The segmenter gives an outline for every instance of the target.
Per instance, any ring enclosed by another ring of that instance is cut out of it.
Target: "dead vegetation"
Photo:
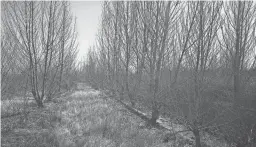
[[[95,147],[104,146],[141,147],[150,146],[154,147],[159,146],[163,147],[173,145],[178,147],[193,146],[194,142],[190,139],[178,134],[174,135],[170,132],[166,130],[147,127],[144,120],[137,116],[115,100],[108,97],[101,92],[85,87],[63,97],[52,100],[55,102],[46,103],[44,108],[40,108],[38,109],[35,103],[31,103],[28,107],[29,112],[27,116],[19,115],[2,119],[1,131],[2,135],[2,146],[6,147],[13,146],[31,147],[34,146],[71,147],[86,146]],[[168,137],[168,142],[163,141]],[[181,126],[175,126],[177,130]],[[163,118],[161,123],[165,123]],[[165,126],[169,125],[167,121]]]

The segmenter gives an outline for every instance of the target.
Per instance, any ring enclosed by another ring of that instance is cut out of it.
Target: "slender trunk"
[[[117,79],[118,81],[117,76],[117,47],[118,35],[117,37],[118,33],[117,31],[118,27],[117,29],[118,25],[118,16],[119,12],[118,3],[117,1],[116,6],[115,18],[114,25],[114,38],[113,47],[114,57],[112,65],[113,65],[113,72],[112,70],[113,79],[112,79],[114,83],[113,84],[114,93],[116,94],[117,92]]]
[[[201,1],[199,2],[200,8],[199,12],[200,17],[199,24],[199,35],[198,39],[199,37],[197,52],[196,64],[195,71],[195,80],[194,78],[195,86],[195,99],[199,99],[199,86],[200,84],[199,75],[202,70],[203,66],[202,67],[204,58],[203,51],[203,1]],[[193,103],[195,101],[192,101],[192,105]],[[197,101],[196,104],[198,105]],[[198,107],[195,108],[198,109]]]
[[[193,131],[192,131],[195,137],[196,145],[196,147],[201,147],[200,134],[198,129],[196,128],[194,128]]]
[[[158,23],[159,25],[159,14],[160,9],[159,2],[156,4],[157,6],[155,29],[156,30],[154,36],[155,39],[151,42],[151,53],[153,60],[150,60],[150,80],[149,91],[151,100],[152,108],[150,124],[155,125],[157,120],[159,116],[159,113],[157,109],[156,94],[156,90],[157,90],[155,81],[157,80],[154,78],[158,78],[155,75],[156,63],[157,47],[159,28]],[[161,60],[161,57],[159,57],[159,60]]]
[[[144,67],[145,57],[148,50],[147,49],[147,39],[148,39],[147,35],[148,35],[147,31],[147,27],[146,23],[144,23],[143,28],[143,48],[141,60],[140,65],[138,61],[139,61],[138,56],[137,59],[138,68],[137,71],[137,81],[134,87],[133,94],[133,95],[137,95],[137,91],[139,90],[141,82],[142,75]],[[136,49],[137,47],[138,41],[137,34],[136,35]]]
[[[61,46],[60,61],[60,72],[59,87],[59,93],[61,89],[61,87],[62,79],[64,63],[63,64],[64,56],[65,40],[65,35],[66,19],[66,2],[63,2],[64,7],[63,8],[63,18],[62,22],[63,20],[62,25],[62,42]]]
[[[129,86],[129,71],[130,55],[130,48],[131,42],[128,30],[129,10],[129,2],[127,2],[126,11],[126,21],[124,25],[126,41],[126,49],[125,54],[126,52],[126,57],[125,74],[125,85],[126,91],[128,94],[128,96],[133,107],[135,106],[134,98],[134,94],[130,91]]]
[[[154,126],[158,123],[156,122],[159,117],[159,113],[160,113],[158,108],[156,104],[154,104],[153,103],[151,116],[150,123],[153,127]]]
[[[39,107],[43,107],[43,97],[40,97],[39,93],[38,80],[38,72],[37,70],[38,66],[37,55],[35,45],[36,42],[35,41],[36,38],[34,37],[35,33],[34,22],[35,24],[34,17],[34,2],[30,1],[32,2],[29,2],[29,12],[28,17],[30,18],[28,21],[28,25],[26,25],[26,29],[28,41],[28,47],[30,60],[30,64],[31,70],[32,72],[30,76],[31,80],[32,91],[31,91],[34,98],[35,99],[38,106]],[[27,5],[24,6],[27,7]],[[27,13],[27,12],[28,11],[24,12]]]
[[[239,1],[238,4],[238,9],[236,25],[236,35],[235,52],[234,65],[233,69],[234,73],[234,104],[235,108],[239,103],[240,93],[240,25],[241,17],[240,19],[241,11],[240,13],[241,5],[241,1]]]
[[[37,102],[38,107],[40,108],[44,107],[43,103],[41,99],[40,98]]]
[[[36,102],[38,107],[44,107],[43,104],[43,99],[39,97],[39,95],[34,91],[36,90],[32,90],[32,94]]]
[[[43,80],[42,89],[41,96],[43,99],[45,92],[45,87],[47,80],[46,81],[48,71],[48,67],[47,66],[48,62],[48,58],[50,47],[50,41],[52,36],[51,35],[51,29],[52,25],[51,27],[52,12],[52,3],[51,1],[50,8],[50,12],[49,16],[48,29],[47,39],[46,46],[45,58],[44,61],[45,59],[44,67]]]
[[[171,2],[169,1],[166,8],[165,16],[164,29],[164,33],[162,42],[161,49],[158,56],[158,60],[156,64],[156,73],[154,81],[151,82],[151,86],[155,89],[149,89],[153,91],[153,105],[152,112],[151,123],[152,125],[156,125],[156,121],[159,117],[159,107],[157,102],[156,101],[156,96],[159,90],[159,84],[160,72],[162,64],[163,56],[164,53],[166,40],[168,32],[169,21],[170,17],[169,14],[170,10],[170,6]],[[153,70],[155,69],[155,66],[153,64]],[[155,59],[154,62],[154,64],[155,63]],[[152,76],[151,78],[153,78]]]

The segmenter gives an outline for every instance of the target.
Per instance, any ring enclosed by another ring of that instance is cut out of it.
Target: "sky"
[[[79,46],[78,47],[78,52],[77,59],[81,61],[85,57],[90,46],[94,45],[95,44],[96,36],[97,33],[100,25],[101,11],[101,1],[71,1],[71,10],[73,14],[76,18],[77,28],[78,36],[77,40],[78,39]]]

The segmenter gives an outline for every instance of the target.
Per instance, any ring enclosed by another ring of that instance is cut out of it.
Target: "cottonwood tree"
[[[123,61],[121,57],[121,60],[125,69],[124,82],[124,88],[133,106],[135,105],[134,102],[134,94],[130,89],[130,85],[129,81],[130,81],[129,77],[130,77],[129,70],[132,58],[132,47],[134,39],[133,39],[136,28],[135,27],[135,19],[136,15],[133,15],[135,14],[130,12],[136,12],[134,5],[133,5],[129,2],[124,2],[126,3],[122,3],[122,7],[121,11],[123,11],[124,16],[122,16],[122,27],[124,31],[123,37],[124,39],[123,43],[124,55],[124,59]]]
[[[255,20],[256,6],[254,2],[248,1],[250,2],[241,1],[236,2],[231,2],[225,3],[224,7],[223,18],[223,24],[221,28],[221,34],[219,35],[220,45],[226,61],[225,62],[229,65],[229,69],[232,69],[233,85],[233,111],[238,115],[241,125],[237,129],[246,128],[239,133],[234,133],[236,138],[240,138],[236,141],[239,146],[244,146],[248,143],[247,136],[247,132],[251,131],[252,122],[255,121],[255,117],[251,117],[251,119],[247,119],[249,118],[248,114],[256,114],[252,111],[248,111],[244,109],[244,107],[249,108],[249,104],[244,104],[243,101],[248,101],[248,95],[245,87],[251,84],[245,83],[250,80],[250,76],[247,78],[245,73],[249,71],[253,64],[253,60],[255,55]],[[246,113],[247,118],[241,118],[243,115],[244,117]]]
[[[192,76],[194,80],[193,81],[193,89],[190,94],[188,102],[189,102],[189,109],[188,122],[191,129],[196,138],[196,146],[199,147],[201,146],[200,140],[200,136],[199,132],[201,127],[207,127],[213,124],[210,123],[217,115],[212,118],[205,119],[206,115],[210,115],[207,113],[211,113],[211,115],[214,115],[214,107],[209,107],[207,110],[205,105],[210,106],[206,104],[211,102],[201,95],[205,90],[203,87],[205,84],[204,79],[205,81],[205,72],[210,66],[212,58],[214,58],[215,54],[215,48],[214,44],[216,43],[216,37],[219,27],[220,13],[222,9],[222,2],[209,2],[211,3],[203,2],[192,2],[193,8],[197,13],[195,18],[196,22],[194,26],[194,34],[189,42],[192,46],[186,55],[188,60],[191,64],[190,65],[194,71]],[[195,44],[193,44],[193,40],[195,40]],[[207,14],[203,13],[207,11]]]
[[[238,2],[234,2],[226,3],[224,12],[223,17],[223,25],[221,29],[221,36],[222,40],[220,43],[223,50],[224,48],[228,58],[230,64],[233,70],[234,96],[234,106],[239,106],[242,91],[241,82],[241,72],[244,70],[248,70],[252,61],[254,55],[253,52],[255,52],[255,13],[256,9],[255,7],[255,3],[251,2],[244,2],[240,1]]]
[[[153,33],[151,34],[153,39],[151,44],[150,52],[149,67],[149,75],[150,79],[149,88],[151,94],[150,97],[152,97],[152,111],[151,122],[154,126],[159,116],[159,105],[157,102],[157,95],[159,91],[159,85],[160,71],[162,67],[162,64],[165,50],[166,50],[167,37],[171,28],[170,26],[173,24],[178,16],[179,8],[179,2],[168,2],[167,4],[158,2],[156,3],[155,22],[155,23],[152,30]],[[162,18],[161,18],[160,11],[161,9],[164,10],[164,14]],[[162,19],[163,23],[164,24],[159,23]],[[161,32],[162,30],[162,34],[160,34]]]
[[[206,110],[207,106],[210,106],[207,98],[202,95],[205,91],[203,85],[205,85],[205,79],[204,74],[209,68],[212,63],[211,61],[216,55],[215,46],[216,40],[216,35],[219,28],[220,12],[222,8],[222,2],[185,2],[181,12],[180,19],[176,22],[174,36],[175,42],[170,45],[175,46],[172,52],[169,53],[173,60],[167,59],[168,67],[174,71],[173,75],[170,74],[171,79],[170,86],[170,91],[166,91],[161,93],[162,96],[166,96],[170,98],[170,106],[174,108],[173,112],[179,112],[175,115],[180,115],[184,117],[186,126],[188,127],[188,131],[192,131],[196,139],[196,146],[201,146],[199,133],[202,128],[206,128],[212,125],[211,119],[205,117],[207,113],[212,113],[214,108],[210,107]],[[178,79],[181,68],[189,75],[185,76],[180,76],[185,79]],[[182,94],[178,91],[182,90]],[[202,12],[207,12],[206,14]]]
[[[47,91],[52,88],[52,85],[57,73],[57,69],[59,69],[60,65],[69,65],[68,62],[75,62],[69,59],[65,64],[64,60],[55,60],[60,56],[74,59],[75,57],[73,52],[75,47],[75,34],[75,29],[71,22],[67,25],[68,31],[60,31],[58,30],[61,26],[66,25],[58,15],[62,14],[64,7],[61,6],[62,2],[39,2],[27,1],[25,2],[4,2],[7,8],[4,12],[4,23],[7,27],[6,31],[10,32],[11,35],[14,40],[20,47],[18,51],[21,54],[25,56],[23,60],[25,64],[29,69],[27,74],[29,75],[31,92],[39,107],[43,107],[43,100],[45,99],[45,95],[51,96],[53,92]],[[66,43],[66,51],[62,51],[65,55],[57,53],[60,49],[59,42],[64,39]],[[67,38],[63,38],[63,33],[69,34]],[[72,23],[71,15],[65,19],[69,19]]]

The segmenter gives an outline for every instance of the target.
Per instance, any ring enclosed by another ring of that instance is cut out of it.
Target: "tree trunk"
[[[59,85],[59,93],[61,90],[62,78],[63,74],[64,62],[63,64],[64,60],[64,56],[65,44],[65,37],[66,21],[66,8],[67,10],[66,6],[66,2],[63,2],[63,12],[62,27],[62,37],[61,35],[62,39],[61,45],[60,58],[60,70]]]
[[[36,102],[38,107],[40,108],[44,107],[43,104],[43,99],[42,99],[38,96],[34,90],[32,90],[32,93],[34,98]]]
[[[151,115],[150,124],[153,126],[155,126],[157,122],[156,122],[159,117],[159,111],[156,105],[154,103],[153,108],[153,110]]]
[[[240,58],[241,60],[240,53],[240,38],[241,40],[240,31],[240,25],[241,17],[240,19],[241,12],[240,12],[241,7],[241,3],[239,0],[238,5],[238,9],[236,29],[235,32],[236,30],[236,36],[235,49],[235,53],[233,69],[234,75],[234,104],[235,108],[238,106],[240,97]]]
[[[40,108],[43,108],[44,107],[43,103],[41,99],[40,98],[37,102],[37,106]]]
[[[134,99],[134,95],[130,92],[128,92],[128,96],[131,104],[133,108],[134,107],[135,107],[136,104]]]
[[[200,137],[199,130],[196,128],[193,129],[193,135],[194,133],[196,143],[196,147],[201,147]]]

